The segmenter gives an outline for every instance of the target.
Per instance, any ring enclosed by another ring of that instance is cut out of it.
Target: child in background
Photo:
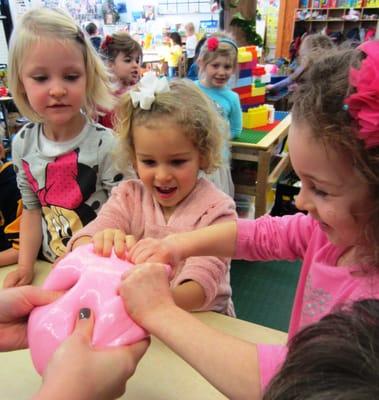
[[[182,43],[181,38],[178,32],[172,32],[168,34],[169,38],[169,42],[170,44],[167,50],[166,60],[168,65],[168,75],[169,79],[176,77],[178,77],[179,71],[179,65],[182,55]]]
[[[229,124],[230,139],[233,139],[239,135],[242,129],[242,113],[238,95],[229,88],[227,86],[230,79],[237,70],[237,61],[238,49],[232,37],[225,32],[221,32],[208,38],[201,48],[197,63],[199,67],[199,79],[196,83],[205,94],[213,100],[220,113]],[[232,197],[234,196],[234,187],[231,176],[229,160],[230,156],[229,147],[226,143],[224,152],[224,166],[211,176],[207,177],[219,188]]]
[[[168,86],[166,78],[159,80],[151,71],[140,80],[140,91],[132,90],[122,97],[118,110],[119,160],[124,163],[131,157],[139,179],[120,183],[102,209],[97,218],[73,236],[69,245],[75,247],[93,240],[96,251],[108,257],[114,243],[118,257],[125,257],[125,243],[147,237],[162,238],[169,234],[191,230],[195,227],[201,227],[236,219],[235,205],[232,199],[217,189],[213,184],[198,176],[200,170],[210,172],[219,165],[222,142],[220,129],[224,124],[208,98],[191,82],[186,80],[172,80]],[[192,257],[185,260],[176,270],[170,284],[176,304],[187,310],[211,310],[234,315],[229,278],[229,262],[228,258],[206,257]]]
[[[5,161],[6,158],[4,146],[0,142],[0,229],[0,266],[3,266],[17,263],[19,246],[19,229],[22,207],[21,195],[17,187],[16,176],[12,163]]]
[[[102,40],[101,36],[98,33],[98,29],[95,23],[93,22],[89,22],[85,27],[85,29],[89,36],[90,40],[96,51],[99,51],[101,42]]]
[[[188,71],[190,68],[194,60],[196,47],[197,43],[197,39],[195,33],[195,28],[193,23],[191,22],[190,22],[185,25],[186,43],[185,48],[186,46],[186,53],[187,63],[186,70]]]
[[[188,70],[187,73],[187,78],[188,78],[195,81],[198,80],[198,69],[197,60],[202,46],[207,39],[207,37],[203,36],[197,43],[196,45],[194,57],[192,64]]]
[[[296,85],[296,84],[301,78],[304,72],[312,63],[323,55],[325,51],[328,51],[334,48],[334,44],[331,38],[321,33],[308,35],[303,39],[299,49],[299,64],[295,71],[286,78],[274,84],[270,84],[266,85],[266,90],[269,92],[279,91],[288,88],[292,91]]]
[[[65,253],[65,245],[74,233],[94,218],[107,198],[110,190],[122,179],[122,175],[114,168],[111,154],[115,144],[114,133],[89,119],[97,106],[108,107],[113,101],[107,74],[103,64],[90,42],[70,16],[62,11],[45,8],[38,8],[25,13],[12,35],[9,56],[9,84],[15,102],[20,112],[31,121],[15,137],[12,143],[12,155],[24,208],[21,220],[19,261],[17,269],[9,273],[5,280],[5,287],[24,285],[30,283],[33,277],[33,267],[42,243],[42,255],[51,262]]]
[[[301,190],[296,199],[296,207],[309,213],[279,217],[264,216],[255,220],[244,219],[216,225],[192,232],[170,235],[161,240],[144,239],[129,250],[129,257],[133,263],[148,263],[130,275],[124,294],[128,311],[135,321],[157,336],[182,356],[218,388],[230,398],[238,398],[242,391],[249,398],[262,392],[283,361],[286,351],[286,347],[248,344],[215,332],[182,314],[180,310],[173,307],[162,265],[150,263],[157,262],[174,265],[182,258],[205,255],[252,260],[303,260],[290,322],[289,340],[302,328],[318,321],[338,305],[366,298],[379,298],[379,210],[378,203],[379,181],[379,40],[363,43],[358,50],[332,51],[313,64],[306,73],[304,80],[295,92],[288,143],[292,166],[302,182]],[[226,371],[225,358],[229,363]]]
[[[131,37],[127,32],[117,32],[110,36],[106,36],[101,46],[101,53],[112,73],[116,84],[116,88],[115,95],[119,97],[139,81],[140,77],[140,70],[143,54],[142,49],[138,42]],[[99,121],[104,127],[113,128],[114,111],[108,111],[99,117]]]

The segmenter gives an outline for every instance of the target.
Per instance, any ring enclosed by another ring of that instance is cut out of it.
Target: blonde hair
[[[185,30],[190,33],[193,34],[194,34],[195,30],[195,27],[193,23],[191,22],[187,22],[189,23],[185,24]]]
[[[119,140],[116,156],[120,168],[128,168],[127,160],[135,160],[135,153],[133,137],[133,129],[137,126],[145,126],[152,129],[156,126],[158,121],[166,118],[180,126],[182,131],[198,150],[204,161],[203,172],[210,173],[222,164],[222,148],[227,136],[227,125],[217,111],[214,105],[209,99],[192,81],[185,79],[175,79],[169,82],[170,91],[155,94],[155,99],[150,110],[143,110],[138,106],[134,109],[129,92],[124,94],[121,98],[116,111],[116,125],[115,129]]]
[[[229,33],[224,31],[220,31],[210,36],[204,43],[201,48],[198,59],[199,68],[199,72],[200,78],[204,71],[206,66],[220,56],[226,57],[230,59],[235,75],[238,71],[238,51],[236,43],[234,37]],[[214,37],[219,40],[218,47],[215,49],[210,50],[208,47],[208,40]],[[225,41],[221,40],[225,38]]]
[[[22,68],[24,64],[25,55],[32,50],[33,45],[44,39],[55,39],[63,43],[74,43],[81,49],[84,59],[86,74],[86,93],[85,104],[83,104],[83,109],[88,115],[92,115],[98,106],[107,109],[112,108],[114,101],[109,75],[102,61],[91,44],[88,38],[70,16],[62,10],[58,9],[50,9],[45,7],[41,7],[29,11],[23,15],[12,35],[10,43],[9,60],[9,84],[11,93],[20,112],[29,119],[36,122],[43,122],[40,117],[32,108],[27,98],[21,79]]]

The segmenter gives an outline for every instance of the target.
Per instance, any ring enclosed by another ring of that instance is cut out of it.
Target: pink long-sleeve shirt
[[[310,215],[299,214],[277,218],[265,216],[254,221],[248,220],[238,220],[236,251],[235,258],[249,260],[278,260],[282,259],[291,260],[302,259],[303,263],[296,291],[289,328],[289,339],[301,329],[310,324],[318,321],[324,316],[332,312],[334,307],[341,304],[367,298],[379,298],[379,274],[375,272],[363,272],[359,265],[353,265],[349,267],[337,267],[337,261],[344,249],[335,246],[329,242],[326,235],[320,228],[319,224]],[[262,389],[264,389],[273,376],[277,372],[286,357],[286,346],[276,346],[258,345],[258,355]]]
[[[188,231],[214,224],[231,220],[235,220],[237,216],[233,199],[217,189],[213,184],[201,177],[194,190],[177,206],[167,222],[166,222],[159,204],[145,188],[140,180],[130,180],[121,182],[117,187],[113,189],[110,197],[100,211],[96,219],[87,225],[74,236],[68,245],[69,248],[76,239],[87,235],[91,236],[97,232],[109,228],[121,229],[128,234],[134,235],[137,240],[147,237],[162,238],[172,233]],[[205,292],[206,300],[200,310],[211,310],[235,316],[231,295],[230,276],[230,259],[213,257],[190,257],[176,269],[176,274],[171,283],[171,287],[175,287],[187,280],[193,280],[200,284]]]

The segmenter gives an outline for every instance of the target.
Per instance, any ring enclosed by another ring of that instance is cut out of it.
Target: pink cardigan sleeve
[[[238,219],[237,231],[236,252],[233,258],[251,260],[269,260],[282,259],[293,260],[303,258],[307,246],[316,226],[317,222],[310,216],[299,213],[298,214],[280,217],[274,217],[266,215],[255,220],[243,219]]]
[[[142,202],[140,193],[139,195],[138,187],[135,180],[129,180],[127,181],[123,181],[116,187],[112,190],[111,195],[107,201],[102,207],[96,218],[76,233],[74,235],[68,243],[67,248],[71,250],[73,242],[84,236],[92,236],[96,233],[107,228],[121,229],[127,233],[131,231],[130,227],[131,219],[133,212],[133,206],[135,202]]]
[[[274,376],[280,369],[284,362],[287,354],[287,347],[283,345],[276,345],[258,344],[257,346],[260,377],[261,390],[262,394],[271,380]]]
[[[186,260],[180,272],[175,278],[173,283],[174,287],[187,280],[192,280],[197,282],[203,287],[206,297],[203,307],[196,311],[212,310],[220,312],[228,313],[227,305],[230,301],[231,295],[231,291],[229,274],[230,266],[230,258],[204,257],[191,257]],[[211,205],[198,221],[194,229],[236,219],[237,217],[233,200],[227,196],[223,196],[218,202]],[[234,315],[234,311],[228,314]]]

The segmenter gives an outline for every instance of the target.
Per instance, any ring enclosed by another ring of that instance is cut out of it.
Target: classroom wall
[[[155,6],[156,12],[156,20],[154,25],[158,25],[162,27],[168,24],[173,25],[177,23],[181,23],[184,24],[188,22],[193,22],[197,31],[199,28],[200,21],[205,20],[218,20],[218,13],[213,14],[209,13],[187,14],[165,15],[161,15],[163,16],[157,14],[158,6],[158,0],[140,1],[142,0],[129,0],[126,2],[127,6],[127,17],[128,21],[132,21],[132,11],[143,11],[143,5],[151,5]]]

